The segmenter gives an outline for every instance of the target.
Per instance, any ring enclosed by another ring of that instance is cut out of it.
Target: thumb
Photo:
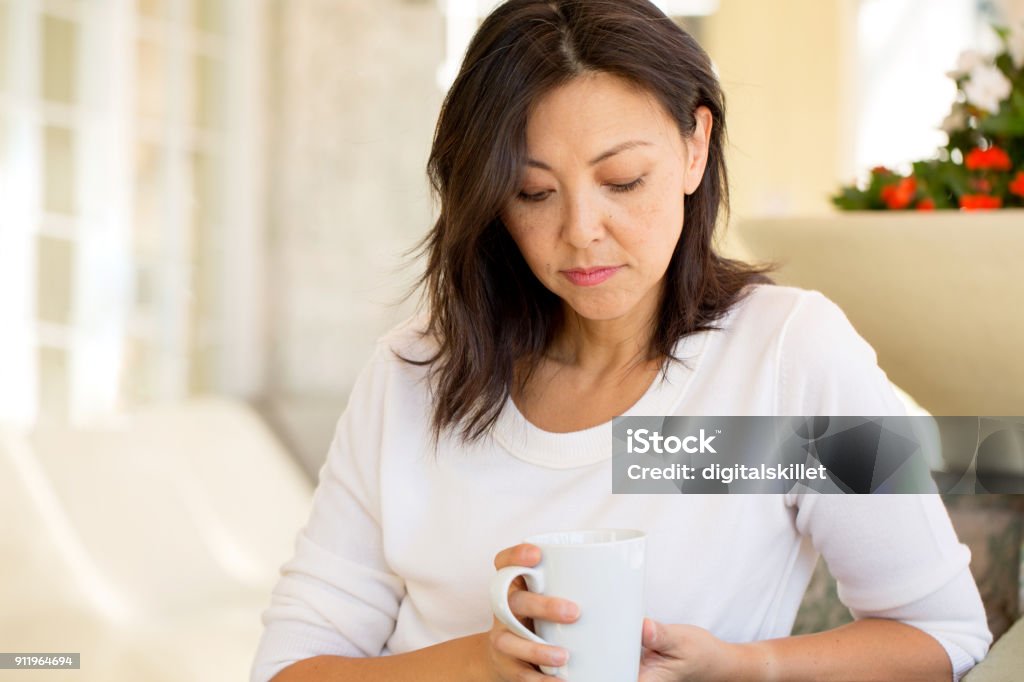
[[[679,636],[679,632],[673,632],[673,626],[664,624],[649,618],[645,618],[643,625],[642,647],[673,657],[680,657],[685,647]]]
[[[663,625],[654,620],[646,617],[643,622],[642,631],[642,646],[647,649],[658,650],[658,643],[663,640]]]

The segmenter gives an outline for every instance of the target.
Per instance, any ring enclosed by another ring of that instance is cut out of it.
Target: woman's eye
[[[519,192],[519,198],[525,201],[532,202],[536,202],[543,201],[547,197],[550,192],[548,191],[544,191],[540,192],[534,193]]]
[[[642,176],[633,181],[625,184],[610,184],[609,186],[613,192],[627,192],[632,191],[638,188],[643,184],[644,178]]]
[[[610,183],[608,186],[613,192],[627,192],[635,190],[644,184],[644,177],[642,176],[631,182],[623,184]],[[545,190],[540,192],[530,193],[522,191],[517,195],[521,200],[534,203],[544,201],[552,191]]]

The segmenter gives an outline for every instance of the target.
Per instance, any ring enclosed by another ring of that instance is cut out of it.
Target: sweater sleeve
[[[807,291],[802,293],[785,322],[779,346],[777,414],[801,415],[881,416],[906,414],[905,408],[884,371],[878,366],[876,352],[857,332],[839,307],[819,292]]]
[[[250,682],[265,682],[294,662],[323,654],[359,657],[379,655],[393,630],[401,600],[405,592],[404,581],[389,568],[383,551],[379,493],[379,456],[387,383],[387,365],[380,343],[373,358],[359,376],[350,395],[348,405],[339,420],[325,462],[321,468],[308,522],[297,534],[294,556],[280,568],[280,577],[272,593],[270,605],[262,614],[263,631],[251,670]]]
[[[789,495],[787,502],[796,508],[795,522],[798,531],[809,538],[836,579],[839,598],[857,619],[870,617],[896,619],[916,627],[934,637],[949,654],[955,681],[984,657],[992,640],[980,595],[969,569],[970,550],[959,542],[940,496],[903,494],[847,495],[802,492]],[[821,294],[810,292],[797,304],[789,318],[780,350],[779,414],[887,416],[906,413],[869,345],[859,336],[840,309]]]

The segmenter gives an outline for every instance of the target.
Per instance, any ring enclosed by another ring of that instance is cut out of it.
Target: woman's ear
[[[686,143],[688,155],[684,178],[684,193],[689,195],[696,191],[702,179],[707,163],[710,138],[713,120],[710,110],[705,106],[700,106],[694,111],[695,127],[691,136],[686,139]]]

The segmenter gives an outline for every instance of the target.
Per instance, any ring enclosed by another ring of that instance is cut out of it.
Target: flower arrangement
[[[1024,24],[1014,29],[996,28],[1003,49],[994,56],[986,56],[976,51],[966,51],[960,55],[955,70],[947,74],[957,83],[957,97],[941,126],[948,136],[948,142],[932,159],[913,162],[910,175],[903,175],[885,167],[874,167],[865,183],[841,187],[831,201],[843,210],[920,210],[951,209],[974,210],[1024,206],[1024,29]]]

